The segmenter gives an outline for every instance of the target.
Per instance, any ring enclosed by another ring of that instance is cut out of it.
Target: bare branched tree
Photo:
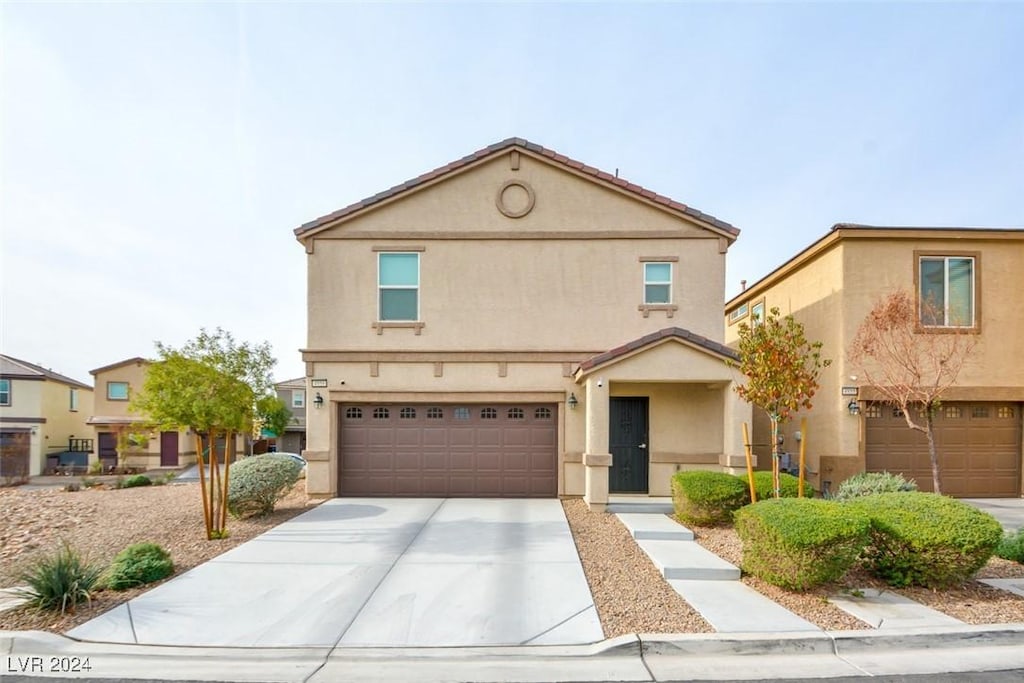
[[[922,326],[922,321],[931,322],[949,318],[930,301],[921,301],[919,311],[912,294],[899,288],[878,300],[860,326],[848,352],[848,357],[864,380],[889,403],[901,410],[909,428],[923,433],[927,439],[935,493],[941,493],[941,477],[934,431],[934,419],[942,397],[955,382],[978,342],[971,321],[955,321],[963,324],[943,326]]]

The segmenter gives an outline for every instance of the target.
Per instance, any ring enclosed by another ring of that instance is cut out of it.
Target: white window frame
[[[644,305],[649,306],[671,305],[673,302],[673,281],[674,275],[671,261],[646,261],[642,263],[643,269],[643,289],[642,296]],[[647,289],[648,285],[668,285],[668,301],[662,302],[652,302],[647,300]],[[669,277],[667,281],[661,280],[648,280],[647,267],[653,265],[661,265],[668,266]]]
[[[305,389],[296,389],[292,391],[291,398],[291,408],[305,408]]]
[[[749,313],[749,302],[745,302],[731,310],[728,315],[728,320],[730,325],[739,321],[746,317]]]
[[[761,299],[751,304],[750,309],[751,321],[751,325],[759,325],[764,322],[766,306],[764,299]]]
[[[380,251],[377,257],[377,298],[376,315],[378,322],[420,322],[421,314],[420,290],[421,274],[421,261],[419,252],[409,251]],[[416,286],[402,285],[381,285],[381,262],[382,258],[390,255],[414,255],[416,259]],[[390,318],[385,320],[382,316],[382,293],[384,289],[391,290],[412,290],[416,292],[416,317],[412,319],[400,319]]]
[[[79,407],[79,398],[78,389],[74,388],[70,388],[69,393],[69,412],[77,412]]]
[[[936,254],[919,254],[917,265],[917,308],[918,324],[924,329],[973,329],[977,327],[977,277],[978,257],[967,254],[958,255],[954,253],[948,255]],[[971,319],[969,324],[955,325],[950,323],[949,263],[951,259],[971,261],[971,268],[970,287]],[[943,320],[941,324],[926,323],[924,319],[924,308],[925,302],[923,294],[924,281],[922,275],[922,267],[925,261],[941,261],[943,265]]]
[[[130,387],[129,382],[121,381],[108,381],[107,384],[107,393],[106,391],[107,400],[116,401],[129,401]],[[111,396],[111,388],[115,385],[124,385],[125,389],[125,397],[123,398]]]
[[[5,406],[12,406],[12,385],[11,380],[7,378],[0,379],[0,386],[4,387],[0,389],[0,396],[4,396],[7,398],[0,398],[0,405]]]

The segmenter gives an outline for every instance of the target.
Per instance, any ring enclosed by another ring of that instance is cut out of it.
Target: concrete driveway
[[[604,639],[600,624],[562,507],[557,500],[405,499],[333,499],[67,633],[72,637],[94,641],[164,645],[235,646],[458,646],[591,643]]]

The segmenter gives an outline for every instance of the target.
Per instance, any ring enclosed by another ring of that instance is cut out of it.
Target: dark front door
[[[177,467],[179,463],[178,458],[178,432],[174,431],[166,431],[160,433],[160,465],[163,467]]]
[[[609,487],[611,492],[648,492],[648,479],[649,461],[647,440],[648,436],[648,398],[644,397],[610,398],[609,450],[612,456],[612,464],[609,475]]]
[[[100,432],[98,435],[98,456],[104,468],[104,469],[111,468],[117,465],[117,435],[113,432]]]

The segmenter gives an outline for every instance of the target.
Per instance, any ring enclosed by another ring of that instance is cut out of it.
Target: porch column
[[[723,449],[720,464],[728,471],[735,474],[744,471],[746,467],[745,453],[742,432],[743,423],[748,424],[748,430],[752,430],[752,410],[751,405],[739,397],[734,388],[736,382],[729,382],[723,389]]]
[[[585,487],[584,500],[592,512],[603,512],[608,502],[609,482],[609,470],[612,460],[609,450],[609,396],[608,381],[592,376],[586,379],[586,434],[583,461],[585,469]]]

